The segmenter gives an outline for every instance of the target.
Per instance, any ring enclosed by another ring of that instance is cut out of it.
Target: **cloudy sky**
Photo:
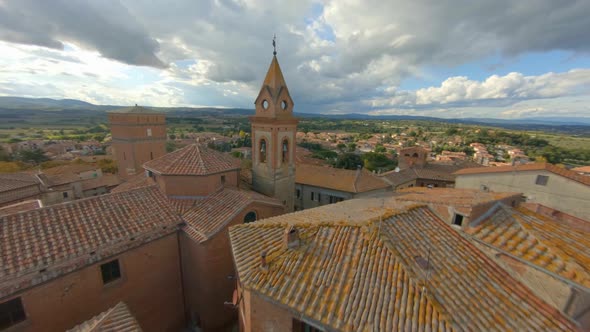
[[[272,57],[272,35],[277,34],[278,57],[295,103],[295,112],[338,113],[405,114],[445,117],[484,117],[507,118],[553,116],[590,116],[590,0],[574,0],[431,0],[345,0],[327,1],[305,0],[185,0],[165,1],[143,0],[0,0],[0,95],[81,99],[95,104],[170,106],[213,106],[251,108]]]

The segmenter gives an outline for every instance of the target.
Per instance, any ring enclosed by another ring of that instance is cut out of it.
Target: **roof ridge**
[[[47,209],[58,208],[63,206],[74,205],[79,204],[83,202],[94,200],[104,199],[106,197],[110,197],[129,193],[141,190],[145,190],[152,187],[156,188],[157,186],[156,184],[152,184],[152,185],[140,187],[118,192],[112,192],[96,196],[86,197],[70,201],[67,201],[55,204],[50,205],[46,205],[36,209],[17,212],[9,215],[1,216],[0,215],[0,219],[10,216],[23,213],[29,213],[35,211],[35,212],[44,211]]]
[[[101,317],[90,326],[88,327],[89,329],[88,331],[90,332],[94,330],[95,328],[99,327],[104,320],[108,317],[110,313],[114,312],[116,309],[122,302],[119,302],[119,303],[101,314]]]

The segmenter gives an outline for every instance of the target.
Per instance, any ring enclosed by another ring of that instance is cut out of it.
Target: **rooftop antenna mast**
[[[382,198],[381,203],[381,209],[379,217],[379,221],[378,232],[378,238],[380,235],[381,227],[383,215],[384,203],[384,198]]]
[[[425,292],[426,294],[429,283],[431,269],[430,260],[431,248],[429,244],[427,256],[426,270],[426,274],[425,283],[422,290],[423,292],[424,294]]]

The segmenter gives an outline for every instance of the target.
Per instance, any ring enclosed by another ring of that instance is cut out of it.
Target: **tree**
[[[396,162],[388,158],[384,154],[372,152],[367,153],[363,154],[362,159],[363,159],[365,168],[371,171],[386,171],[394,169],[397,165]]]
[[[348,144],[348,152],[354,152],[356,149],[356,143],[351,142],[351,143]]]
[[[337,146],[337,148],[342,154],[346,148],[346,144],[342,143],[338,143]]]
[[[358,166],[362,166],[363,165],[363,161],[359,155],[352,153],[343,153],[338,156],[336,162],[334,163],[334,167],[338,168],[349,169],[357,169]]]
[[[103,172],[115,174],[116,173],[118,169],[116,161],[111,159],[102,159],[97,161],[97,163]]]
[[[16,159],[23,162],[27,163],[31,162],[35,164],[39,164],[42,162],[49,160],[49,158],[47,158],[42,150],[37,148],[38,149],[24,149],[19,151],[16,156]]]
[[[25,168],[23,164],[19,162],[0,161],[0,173],[11,173],[20,171],[24,169]]]
[[[386,152],[386,148],[383,145],[379,144],[375,146],[374,152],[379,153],[384,153]]]
[[[10,161],[10,159],[11,159],[9,154],[4,148],[0,146],[0,161]]]

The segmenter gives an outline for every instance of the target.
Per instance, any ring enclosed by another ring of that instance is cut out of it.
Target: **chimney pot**
[[[284,242],[285,246],[289,249],[293,249],[299,247],[300,243],[299,232],[299,230],[293,226],[292,226],[285,228],[284,237]]]
[[[268,270],[268,264],[266,258],[267,254],[266,251],[262,251],[260,255],[261,261],[261,268],[264,270]]]

